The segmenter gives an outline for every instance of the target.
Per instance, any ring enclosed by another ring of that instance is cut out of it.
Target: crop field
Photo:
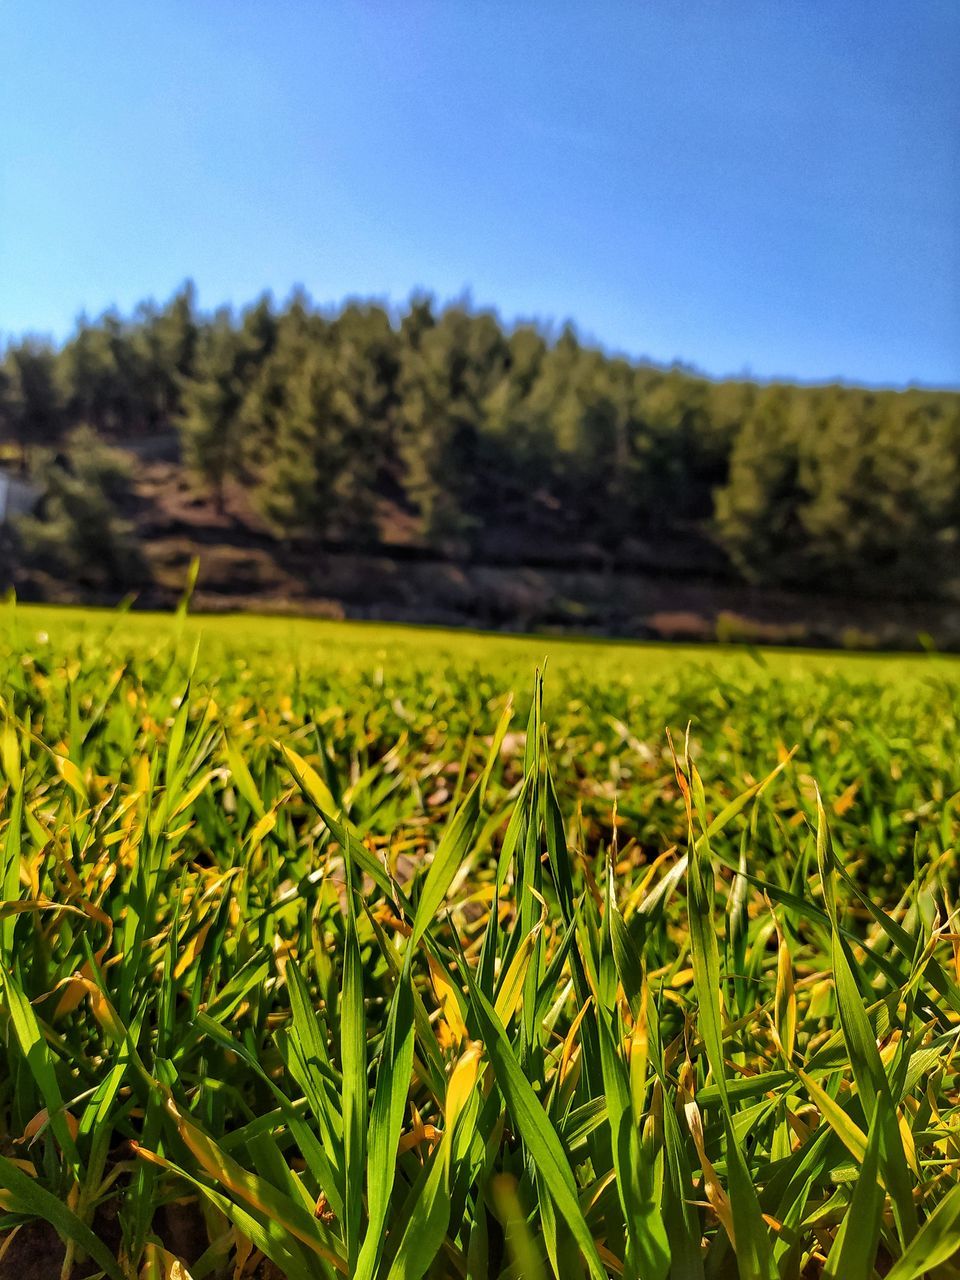
[[[928,653],[909,658],[514,639],[364,624],[85,612],[4,605],[0,615],[0,1276],[134,1280],[506,1278],[852,1280],[960,1277],[960,932],[957,928],[960,663]]]

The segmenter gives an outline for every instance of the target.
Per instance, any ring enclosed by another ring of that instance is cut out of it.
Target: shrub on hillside
[[[130,467],[124,455],[105,445],[91,428],[83,426],[70,433],[64,451],[43,453],[37,464],[36,479],[43,493],[37,514],[23,517],[16,524],[22,550],[29,561],[90,587],[110,589],[136,585],[142,581],[146,567],[130,521],[125,520],[121,512],[130,492]]]

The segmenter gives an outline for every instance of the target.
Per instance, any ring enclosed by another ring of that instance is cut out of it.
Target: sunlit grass
[[[960,997],[955,920],[960,667],[945,658],[892,659],[557,642],[276,619],[176,619],[9,607],[0,623],[2,810],[0,936],[0,1228],[14,1257],[20,1223],[44,1219],[66,1244],[64,1274],[153,1278],[253,1275],[264,1257],[284,1276],[437,1277],[798,1277],[947,1276],[960,1242],[958,1059]],[[189,1218],[204,1245],[177,1258],[168,1205]],[[532,671],[549,654],[545,698]]]

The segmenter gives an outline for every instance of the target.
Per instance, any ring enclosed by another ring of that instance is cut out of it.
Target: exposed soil
[[[65,1256],[64,1246],[53,1228],[44,1221],[31,1221],[23,1224],[7,1237],[0,1235],[0,1280],[59,1280]],[[155,1217],[154,1227],[165,1249],[188,1266],[197,1261],[209,1245],[201,1214],[194,1203],[165,1205]],[[110,1205],[94,1223],[96,1234],[115,1253],[120,1247],[120,1232]],[[277,1267],[258,1253],[254,1253],[244,1273],[244,1280],[284,1280]],[[89,1260],[73,1267],[68,1280],[84,1280],[99,1273],[99,1268]],[[225,1269],[212,1274],[211,1280],[225,1280],[235,1273],[231,1262]]]
[[[55,1280],[60,1274],[64,1258],[64,1248],[56,1234],[46,1223],[34,1221],[26,1223],[19,1227],[7,1246],[0,1263],[0,1280]],[[75,1269],[77,1280],[85,1273],[82,1269]]]

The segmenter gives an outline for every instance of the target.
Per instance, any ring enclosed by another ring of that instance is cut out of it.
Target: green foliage
[[[142,580],[144,567],[131,524],[123,517],[122,508],[129,489],[130,465],[124,455],[104,444],[92,429],[80,426],[70,433],[61,452],[46,451],[38,460],[34,473],[41,490],[39,514],[18,518],[15,531],[29,560],[87,586],[110,589],[136,585]]]
[[[277,308],[268,297],[243,310],[198,314],[191,285],[164,306],[142,304],[128,320],[110,312],[94,322],[83,320],[60,352],[32,338],[8,347],[0,380],[0,429],[21,451],[57,440],[78,423],[91,426],[107,439],[131,444],[178,432],[186,464],[223,509],[232,486],[239,486],[278,536],[317,537],[362,544],[378,540],[384,510],[398,512],[428,546],[466,548],[556,554],[592,545],[630,561],[639,550],[663,562],[677,541],[686,548],[686,567],[730,567],[751,581],[956,595],[960,505],[960,396],[955,392],[712,381],[678,365],[668,368],[605,353],[580,341],[570,325],[553,335],[527,323],[508,328],[491,312],[416,295],[401,313],[351,301],[336,311],[319,311],[301,291]]]
[[[283,620],[137,617],[8,606],[0,618],[0,1235],[38,1218],[63,1240],[66,1274],[171,1280],[256,1273],[260,1254],[291,1280],[567,1277],[852,1277],[949,1275],[960,1250],[955,892],[960,780],[955,744],[960,670],[953,660],[774,654],[751,657],[640,646],[553,644],[547,686],[528,680],[537,642]],[[170,1228],[172,1204],[194,1249]]]
[[[507,374],[508,347],[498,322],[488,313],[471,314],[464,306],[449,307],[418,335],[418,339],[404,354],[400,383],[401,423],[400,450],[408,495],[423,516],[428,534],[438,540],[467,531],[475,521],[484,493],[487,471],[482,465],[481,442],[487,418],[487,400]]]
[[[953,397],[910,391],[895,395],[849,389],[815,388],[801,396],[781,387],[761,391],[732,446],[729,480],[716,496],[717,531],[743,570],[758,579],[815,581],[832,576],[861,586],[882,576],[886,585],[920,582],[937,589],[954,575],[957,539],[960,535],[960,408]]]
[[[181,406],[177,421],[188,463],[211,486],[219,509],[224,508],[226,480],[237,474],[242,464],[242,453],[238,433],[241,409],[261,361],[269,355],[276,336],[276,322],[268,299],[263,299],[244,313],[238,328],[229,309],[222,309],[201,329],[190,373],[181,385]]]
[[[0,400],[4,436],[17,445],[22,465],[26,465],[28,449],[45,446],[56,440],[62,428],[61,403],[56,380],[56,352],[47,342],[38,339],[29,338],[10,347],[6,354]]]
[[[243,415],[262,439],[249,471],[261,506],[279,534],[336,535],[359,543],[376,537],[376,499],[383,480],[381,472],[391,452],[397,368],[397,338],[383,309],[350,307],[310,340],[299,314],[295,324],[280,327],[276,351],[264,367]]]

